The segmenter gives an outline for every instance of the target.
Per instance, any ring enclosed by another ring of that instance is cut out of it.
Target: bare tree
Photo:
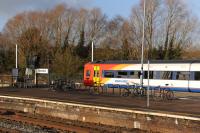
[[[151,58],[152,56],[152,48],[154,44],[154,39],[157,26],[159,20],[160,10],[159,12],[160,5],[160,1],[158,0],[150,0],[146,1],[145,26],[145,48],[144,50],[145,58]],[[140,55],[141,47],[142,29],[143,25],[142,25],[144,17],[143,14],[143,1],[141,1],[140,5],[133,7],[130,19],[130,22],[132,30],[133,36],[134,36],[133,39],[135,46],[135,47],[137,50],[134,51],[137,52],[139,56]],[[141,56],[137,57],[140,58],[140,57]]]
[[[21,67],[25,67],[27,55],[28,56],[41,53],[42,57],[51,55],[51,57],[57,60],[60,65],[54,66],[57,69],[69,76],[69,71],[63,68],[73,65],[73,60],[81,62],[79,68],[84,62],[88,62],[90,56],[91,42],[95,40],[95,59],[107,59],[105,60],[114,59],[120,59],[124,60],[133,59],[140,59],[141,53],[142,27],[142,22],[144,18],[143,13],[143,0],[140,0],[140,3],[132,8],[131,14],[129,20],[120,16],[116,16],[110,20],[106,18],[106,15],[102,13],[99,8],[87,9],[79,9],[70,7],[66,5],[56,5],[53,9],[44,11],[29,11],[18,14],[9,20],[2,33],[3,37],[5,37],[5,46],[9,46],[14,47],[14,44],[18,43],[19,47],[20,61]],[[145,42],[144,57],[151,59],[170,59],[181,58],[184,51],[188,49],[190,45],[194,43],[194,33],[198,20],[189,13],[186,6],[181,0],[146,0],[145,32]],[[62,57],[60,61],[59,56]]]
[[[186,7],[182,1],[178,0],[166,0],[165,2],[166,8],[165,13],[166,13],[163,21],[164,27],[163,31],[165,31],[164,34],[163,42],[164,44],[164,58],[166,59],[170,59],[177,55],[173,55],[175,54],[179,54],[178,56],[182,55],[181,54],[181,50],[182,52],[186,46],[187,47],[191,42],[191,33],[193,32],[195,25],[195,23],[191,21],[193,20],[189,14],[189,13]]]
[[[183,2],[179,0],[166,0],[162,1],[156,0],[149,0],[146,4],[145,28],[145,46],[146,46],[144,50],[145,56],[145,58],[157,58],[164,59],[162,58],[169,59],[175,58],[181,56],[181,52],[190,42],[191,44],[191,33],[192,33],[194,29],[195,23],[191,21],[191,15],[189,14],[187,9]],[[140,55],[142,31],[142,20],[144,19],[143,12],[143,1],[141,0],[141,2],[139,6],[133,7],[132,12],[130,19],[130,24],[132,28],[133,36],[133,41],[135,45],[138,50],[138,55]],[[162,50],[161,55],[159,55],[156,51],[157,57],[153,57],[154,52],[153,50],[159,51]]]
[[[96,42],[99,41],[99,40],[102,36],[105,31],[106,21],[106,16],[102,14],[101,10],[99,8],[96,8],[92,9],[89,13],[89,18],[87,26],[88,28],[87,33],[88,31],[87,35],[88,33],[88,41],[90,44],[92,40],[96,40]]]
[[[63,26],[64,30],[64,36],[65,34],[64,38],[63,47],[64,49],[69,47],[70,44],[74,43],[72,39],[73,37],[73,33],[72,35],[73,30],[72,27],[73,29],[73,24],[75,21],[75,10],[74,10],[71,8],[67,8],[64,14],[64,28]]]

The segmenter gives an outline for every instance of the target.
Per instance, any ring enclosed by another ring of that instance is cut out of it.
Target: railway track
[[[19,130],[15,129],[16,130],[12,129],[11,129],[0,127],[0,132],[3,133],[21,133]]]
[[[0,109],[0,132],[11,133],[28,132],[33,133],[31,132],[50,133],[48,132],[55,133],[100,133],[98,132],[106,133],[110,133],[126,131],[127,133],[136,132],[141,133],[145,133],[146,131],[135,129],[118,128],[110,126],[101,125],[99,124],[85,123],[63,119],[54,118],[46,116],[29,114],[28,113],[20,112],[12,110],[8,110]]]
[[[8,133],[9,132],[12,132],[10,130],[18,130],[26,132],[50,132],[54,133],[61,132],[81,132],[85,133],[93,131],[90,129],[74,126],[69,123],[62,123],[62,122],[55,119],[51,119],[47,117],[43,116],[27,114],[27,113],[11,111],[3,110],[1,108],[0,112],[1,126],[3,130],[8,129]]]
[[[44,88],[42,89],[37,88],[35,89],[15,89],[0,91],[8,96],[1,96],[1,103],[0,101],[1,108],[8,109],[20,110],[25,112],[4,110],[0,111],[0,130],[2,126],[2,132],[12,132],[16,131],[25,132],[81,132],[125,132],[146,132],[146,130],[151,131],[158,131],[158,127],[160,132],[167,130],[174,132],[178,131],[177,129],[187,129],[189,133],[191,131],[197,132],[198,126],[199,124],[195,122],[199,117],[199,104],[195,104],[192,100],[187,100],[159,101],[153,101],[150,105],[154,108],[146,108],[142,106],[145,105],[146,99],[142,97],[123,97],[115,95],[103,95],[105,94],[98,95],[94,94],[92,95],[82,91],[57,92],[50,91]],[[151,129],[142,126],[151,122],[153,124]],[[168,126],[163,126],[159,124],[164,123],[168,122]],[[120,115],[118,108],[122,111],[127,112]],[[136,109],[136,112],[131,112],[129,116],[129,110]],[[178,113],[179,108],[183,108],[185,109]],[[182,123],[182,119],[186,120],[186,124]],[[145,112],[144,117],[138,117],[144,114],[140,112]],[[170,112],[171,109],[175,109],[176,112]],[[125,125],[122,123],[127,123],[131,118],[131,121]],[[157,109],[167,109],[165,110],[155,110]],[[151,114],[146,114],[149,110]],[[139,130],[135,131],[135,128],[139,128]],[[110,111],[109,107],[114,109]],[[121,119],[120,126],[118,125]],[[181,95],[182,98],[185,95]],[[163,116],[165,120],[163,122]],[[111,124],[106,122],[111,122]],[[129,125],[134,125],[130,127]],[[128,112],[125,110],[128,109]],[[23,113],[28,112],[30,113]]]

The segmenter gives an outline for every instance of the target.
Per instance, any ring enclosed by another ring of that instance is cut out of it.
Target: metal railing
[[[125,96],[125,97],[129,96],[138,97],[146,97],[147,95],[147,86],[140,86],[142,85],[135,83],[130,84],[132,85],[126,84],[128,85],[112,84],[105,84],[99,83],[99,85],[92,86],[88,87],[90,89],[88,89],[90,94],[110,94],[115,95],[116,93],[115,94],[116,90],[120,96]],[[174,92],[167,87],[156,86],[154,87],[149,87],[149,96],[154,100],[173,100],[174,98]],[[109,88],[111,90],[108,92]]]

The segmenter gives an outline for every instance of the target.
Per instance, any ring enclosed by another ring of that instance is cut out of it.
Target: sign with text
[[[35,70],[37,72],[35,73],[44,74],[48,74],[48,69],[44,68],[39,68]]]
[[[28,68],[26,68],[25,73],[25,75],[32,75],[32,69]]]
[[[12,71],[12,76],[17,77],[18,75],[18,69],[17,68],[13,68]]]

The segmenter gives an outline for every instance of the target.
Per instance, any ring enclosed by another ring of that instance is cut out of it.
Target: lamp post
[[[18,79],[18,74],[19,76],[18,72],[19,74],[18,69],[18,46],[16,43],[15,52],[15,68],[12,69],[12,82],[14,87],[14,83],[17,83]],[[13,83],[13,81],[14,81],[14,82]]]
[[[91,54],[91,61],[92,63],[94,58],[93,57],[94,47],[93,40],[92,42],[91,46],[92,44],[92,47],[91,51],[92,49]]]
[[[48,86],[49,88],[51,83],[50,82],[50,64],[49,66],[50,62],[50,58],[48,54]]]
[[[16,70],[18,67],[18,48],[16,43]]]
[[[144,4],[143,2],[144,6],[143,11],[144,11],[143,18],[143,31],[142,42],[142,46],[141,59],[141,70],[140,81],[141,89],[143,86],[143,70],[144,56],[144,34],[145,30],[144,32],[145,28],[145,11],[146,13],[145,9],[146,7],[145,8],[146,4],[146,0],[144,0]]]
[[[147,107],[149,107],[149,90],[150,88],[149,84],[150,72],[149,71],[150,63],[148,59],[148,80],[147,93]]]

